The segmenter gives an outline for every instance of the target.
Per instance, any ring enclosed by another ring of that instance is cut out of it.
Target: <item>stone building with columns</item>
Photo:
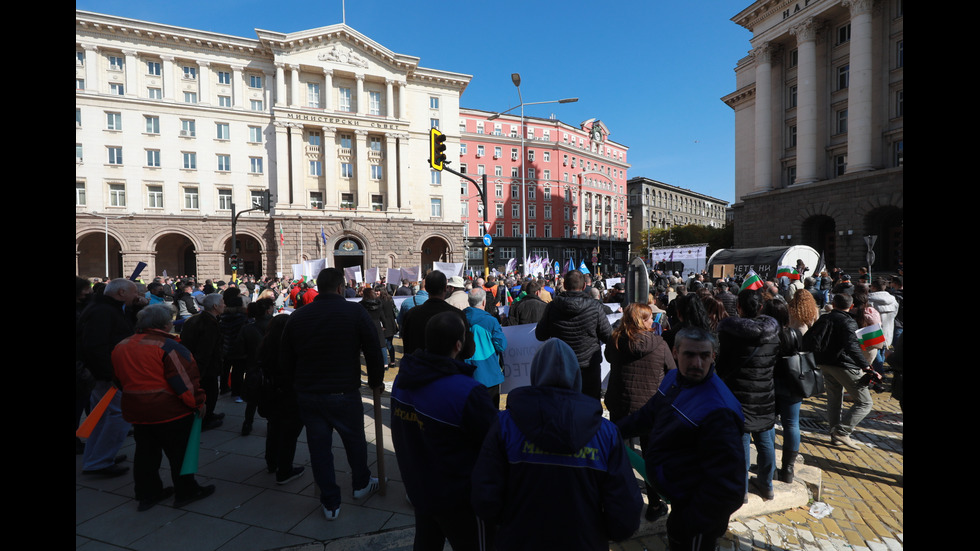
[[[874,271],[895,271],[903,257],[903,0],[758,0],[731,19],[752,32],[751,51],[735,65],[736,90],[721,99],[735,111],[736,199],[734,206],[735,246],[739,248],[806,244],[825,254],[828,266],[853,270],[866,264],[865,235],[876,235]]]
[[[192,274],[220,279],[230,274],[232,211],[236,212],[240,273],[292,276],[291,266],[305,260],[327,258],[327,266],[402,267],[464,261],[464,247],[459,202],[428,167],[428,131],[431,126],[457,128],[460,96],[471,79],[469,75],[421,67],[417,57],[395,53],[343,23],[289,34],[256,29],[257,38],[244,38],[76,10],[76,273],[83,276],[127,276],[139,260],[149,263],[143,276]],[[268,189],[275,205],[269,213],[251,209]],[[458,140],[450,140],[450,149],[459,147]]]

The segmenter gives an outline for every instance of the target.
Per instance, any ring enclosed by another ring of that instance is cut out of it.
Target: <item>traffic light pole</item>
[[[447,166],[449,161],[445,161],[442,166],[442,170],[447,171],[455,175],[472,183],[479,193],[481,201],[483,205],[483,227],[484,231],[488,232],[487,224],[488,218],[487,191],[487,178],[486,174],[482,174],[482,185],[475,180],[465,175],[454,170]],[[483,261],[484,267],[484,278],[489,274],[489,268],[487,260],[487,247],[484,247]]]
[[[271,192],[266,189],[265,195],[262,199],[262,205],[254,207],[238,213],[236,213],[236,207],[233,201],[231,205],[232,219],[232,233],[231,237],[232,243],[232,248],[230,256],[232,279],[233,283],[237,281],[238,261],[237,224],[238,217],[245,213],[257,210],[261,210],[268,214],[272,208]]]

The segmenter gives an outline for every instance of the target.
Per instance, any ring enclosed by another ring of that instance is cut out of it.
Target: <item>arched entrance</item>
[[[365,270],[364,261],[364,249],[362,243],[358,240],[352,237],[345,237],[338,241],[336,248],[333,252],[333,266],[341,269],[349,267],[357,266],[361,267],[362,274]]]
[[[823,254],[828,271],[837,264],[836,238],[836,223],[832,217],[824,215],[816,215],[805,220],[802,225],[802,232],[803,244],[812,247],[819,253]]]
[[[165,273],[169,276],[174,277],[182,275],[197,275],[197,262],[194,244],[185,235],[172,233],[161,236],[155,243],[155,275],[161,275]]]
[[[424,241],[422,247],[420,262],[423,273],[431,270],[434,266],[434,262],[449,262],[448,255],[448,251],[449,247],[447,242],[439,237],[433,236]]]
[[[237,252],[239,260],[238,275],[251,275],[257,278],[262,277],[262,252],[261,243],[250,235],[238,233],[236,236],[238,243]],[[231,252],[231,239],[230,237],[225,241],[223,249],[225,253],[225,257],[223,261],[225,268],[230,273],[230,267],[228,264]]]
[[[904,231],[903,210],[893,206],[888,206],[875,209],[868,213],[865,219],[866,235],[878,235],[873,249],[876,255],[875,262],[872,267],[872,273],[883,271],[897,272],[899,262],[903,260]]]
[[[120,243],[112,236],[108,236],[108,247],[106,242],[107,237],[106,233],[89,233],[80,239],[77,244],[77,275],[87,278],[92,277],[107,277],[114,278],[123,277],[122,270],[122,256]]]

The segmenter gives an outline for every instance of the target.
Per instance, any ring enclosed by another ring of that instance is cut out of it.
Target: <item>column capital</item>
[[[765,42],[752,49],[750,53],[757,63],[771,63],[779,51],[779,45],[771,42]]]
[[[137,50],[127,49],[125,49],[121,51],[125,56],[129,56],[136,57],[138,54]]]
[[[209,68],[211,64],[211,62],[206,60],[198,60],[197,63],[199,67]]]
[[[231,64],[230,66],[232,70],[237,72],[241,72],[245,70],[245,66],[241,64]]]
[[[390,86],[395,84],[398,82],[395,80],[386,78],[385,81],[386,86]]]
[[[817,33],[822,26],[820,21],[812,17],[808,17],[795,26],[790,27],[790,34],[797,36],[797,44],[805,42],[814,41],[817,39]]]
[[[161,55],[160,57],[162,61],[171,62],[175,61],[175,56],[171,55]]]
[[[355,129],[354,131],[355,135],[359,136],[360,137],[364,137],[368,135],[369,131],[361,129]]]
[[[853,18],[858,15],[869,13],[875,8],[875,0],[843,0],[842,5],[849,8],[851,17]]]
[[[355,74],[355,79],[360,82],[363,82],[365,78],[365,75],[363,74]]]
[[[92,44],[82,44],[82,46],[83,50],[96,52],[99,50],[99,46]]]
[[[300,67],[301,66],[297,63],[290,63],[285,65],[289,70],[294,71],[298,71]]]

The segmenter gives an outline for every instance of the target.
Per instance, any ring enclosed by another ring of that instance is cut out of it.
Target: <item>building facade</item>
[[[145,274],[196,274],[203,278],[228,276],[232,213],[248,210],[269,190],[275,205],[269,215],[259,210],[240,214],[237,224],[238,252],[244,274],[292,276],[292,264],[325,257],[329,266],[396,267],[431,266],[433,261],[462,261],[465,252],[455,188],[441,186],[428,167],[428,129],[433,126],[457,128],[460,96],[471,76],[419,66],[419,58],[393,52],[344,23],[290,34],[256,30],[257,38],[243,38],[80,11],[76,11],[76,273],[83,276],[126,275],[139,260],[149,263]]]
[[[634,250],[646,249],[647,245],[642,238],[642,232],[649,229],[662,228],[692,224],[713,227],[724,227],[726,223],[727,202],[720,199],[644,177],[633,177],[626,183],[629,199],[629,214],[631,221],[630,239]]]
[[[526,227],[527,254],[560,261],[564,272],[570,258],[578,265],[583,259],[590,271],[615,272],[625,271],[629,251],[626,193],[628,147],[609,139],[610,131],[600,120],[590,119],[576,126],[553,119],[507,115],[492,118],[493,112],[464,108],[459,113],[460,148],[458,165],[451,167],[478,181],[486,174],[488,209],[485,227],[483,208],[478,192],[470,182],[446,173],[442,177],[459,181],[461,197],[461,218],[468,245],[468,266],[479,272],[483,265],[483,234],[490,233],[495,254],[494,266],[500,271],[512,257],[522,266],[523,233]]]
[[[780,245],[810,245],[826,256],[828,266],[850,271],[867,264],[864,235],[877,235],[874,270],[891,272],[898,267],[903,255],[903,110],[903,0],[758,0],[731,19],[752,32],[750,54],[736,63],[736,91],[722,98],[735,112],[736,136],[736,202],[733,206],[736,248]]]

